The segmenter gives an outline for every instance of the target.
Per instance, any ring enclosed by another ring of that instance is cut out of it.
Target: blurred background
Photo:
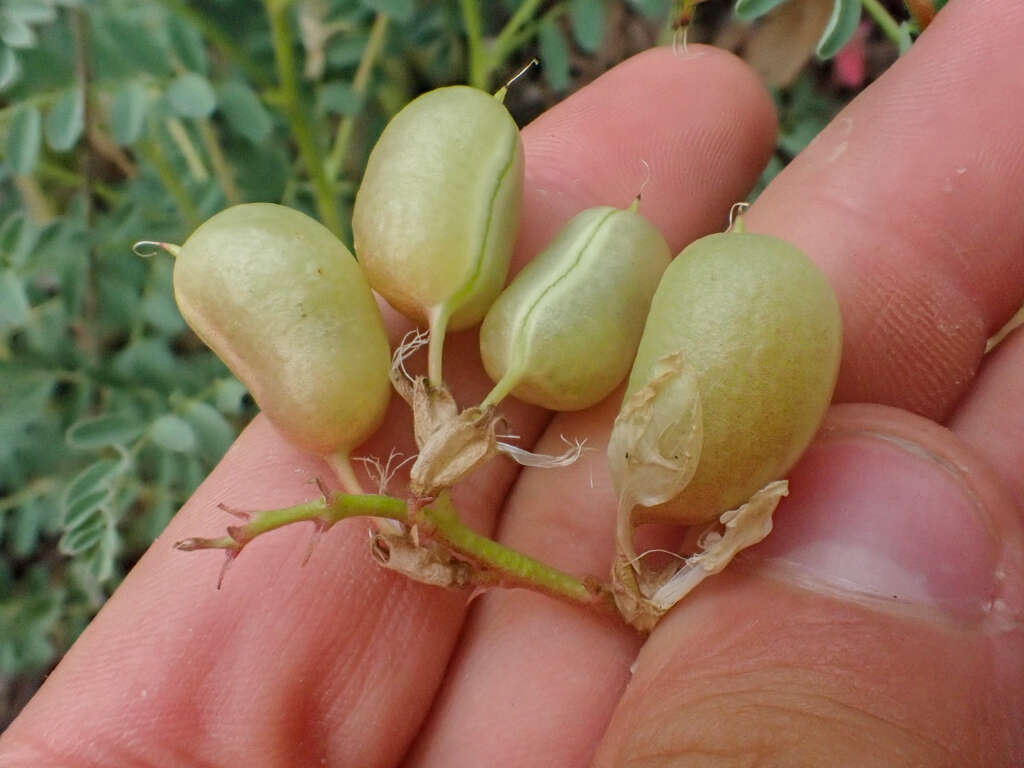
[[[415,95],[440,85],[463,82],[494,91],[534,56],[542,62],[512,87],[505,102],[521,125],[627,57],[653,45],[707,41],[745,57],[776,96],[781,126],[777,150],[757,189],[763,187],[851,98],[906,50],[941,0],[646,0],[264,0],[0,0],[0,729],[12,719],[168,520],[220,458],[255,410],[245,390],[186,327],[173,301],[170,256],[140,257],[131,250],[135,240],[182,242],[201,221],[228,205],[246,201],[277,201],[313,214],[351,245],[348,219],[366,157],[387,120]]]

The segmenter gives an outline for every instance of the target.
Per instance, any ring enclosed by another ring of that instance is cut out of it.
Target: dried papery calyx
[[[692,568],[674,581],[672,575],[648,573],[632,548],[632,528],[647,521],[705,526],[704,548],[689,564],[710,573],[721,569],[741,546],[748,546],[770,532],[771,511],[787,490],[781,480],[805,450],[825,415],[836,382],[841,350],[841,319],[835,295],[821,271],[796,247],[777,238],[743,232],[741,219],[734,231],[701,238],[682,252],[665,272],[654,299],[609,447],[609,460],[619,497],[618,558],[612,575],[621,609],[637,626],[649,624],[704,577]]]
[[[652,295],[672,255],[661,233],[636,211],[638,201],[627,210],[604,206],[584,210],[569,221],[545,250],[531,261],[492,305],[481,327],[480,345],[484,366],[496,386],[483,402],[494,406],[509,394],[530,403],[558,411],[578,410],[594,405],[608,395],[627,375],[643,330]]]

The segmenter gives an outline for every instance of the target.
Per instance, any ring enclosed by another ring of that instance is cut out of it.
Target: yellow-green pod
[[[204,223],[183,243],[174,266],[174,293],[184,319],[241,380],[272,423],[297,447],[322,455],[345,454],[369,437],[381,423],[390,395],[390,349],[380,312],[366,279],[351,253],[329,230],[305,214],[279,205],[259,203],[234,206],[219,213]]]
[[[703,435],[694,476],[677,496],[657,506],[634,508],[632,522],[704,523],[747,502],[755,492],[785,475],[809,445],[829,405],[837,377],[841,350],[841,318],[835,294],[820,269],[798,248],[778,238],[757,234],[732,232],[705,237],[688,246],[667,269],[656,292],[630,378],[626,399],[649,385],[659,362],[677,352],[696,376]],[[666,456],[682,451],[690,432],[681,427],[661,434],[659,451]],[[671,382],[651,402],[653,409],[683,409],[671,401],[676,383],[681,393],[685,382],[681,379]],[[641,498],[644,489],[631,489],[632,498]],[[629,478],[616,478],[620,486],[629,485]],[[611,457],[613,465],[622,466],[621,457]]]
[[[428,325],[436,335],[478,324],[505,283],[519,221],[524,169],[523,149],[518,128],[501,101],[488,93],[462,85],[433,90],[412,101],[390,121],[371,153],[355,203],[352,222],[356,253],[374,289],[405,316]]]
[[[633,209],[597,207],[583,211],[567,223],[547,249],[528,264],[491,307],[481,327],[480,344],[484,366],[496,386],[484,403],[495,404],[510,393],[522,400],[554,410],[567,411],[587,408],[605,398],[627,375],[641,337],[651,298],[672,255],[660,232]]]

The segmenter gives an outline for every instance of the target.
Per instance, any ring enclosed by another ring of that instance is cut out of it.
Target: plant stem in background
[[[469,60],[469,85],[484,90],[488,90],[489,82],[489,74],[486,61],[487,57],[484,47],[482,22],[478,0],[460,0],[460,8],[464,26],[467,36],[467,44]]]
[[[901,38],[899,22],[888,12],[879,0],[861,0],[862,6],[870,15],[890,40],[898,46]]]
[[[41,226],[47,224],[55,218],[56,214],[51,203],[35,178],[29,175],[15,175],[11,177],[12,181],[20,196],[25,210],[28,214],[30,220]],[[80,178],[75,174],[76,184],[80,182]]]
[[[186,231],[191,231],[198,227],[200,223],[199,213],[187,190],[181,182],[178,173],[170,163],[158,142],[151,140],[138,141],[138,148],[145,158],[153,167],[161,181],[175,201],[184,220]]]
[[[460,0],[460,8],[467,37],[469,56],[469,84],[482,90],[491,90],[491,82],[495,71],[503,65],[508,57],[523,41],[520,31],[535,15],[542,0],[524,0],[516,10],[494,40],[489,44],[483,39],[483,28],[479,0]]]
[[[92,238],[93,211],[92,170],[91,151],[89,139],[94,118],[90,89],[91,73],[88,46],[88,19],[83,8],[72,8],[70,12],[75,51],[75,68],[77,85],[82,102],[83,120],[83,137],[78,146],[78,156],[82,181],[83,220],[87,241],[84,257],[87,263],[85,287],[82,296],[82,320],[77,333],[79,346],[92,361],[98,361],[102,355],[98,332],[99,296],[99,278],[95,244]]]
[[[385,40],[389,17],[382,13],[378,13],[374,20],[367,43],[353,79],[353,90],[361,97],[365,96],[374,65]],[[355,124],[355,115],[346,115],[340,120],[331,151],[326,163],[326,173],[330,182],[335,182],[340,175],[348,150]]]
[[[243,202],[242,198],[234,181],[232,171],[226,159],[217,136],[216,130],[210,120],[206,118],[201,118],[197,122],[200,137],[210,157],[210,162],[227,201],[228,205],[235,205]]]
[[[323,225],[339,236],[343,230],[331,182],[327,175],[324,163],[301,98],[288,19],[289,3],[284,0],[265,0],[265,6],[270,22],[273,46],[278,72],[280,91],[285,115],[289,122],[305,169],[312,183],[318,213]]]
[[[199,182],[204,182],[209,178],[209,174],[205,166],[202,158],[187,130],[180,120],[176,118],[167,118],[164,123],[169,135],[181,154],[193,179]]]

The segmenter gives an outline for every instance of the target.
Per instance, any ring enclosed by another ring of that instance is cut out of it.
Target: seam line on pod
[[[483,264],[487,247],[492,231],[492,226],[496,199],[509,173],[515,162],[519,133],[516,127],[510,147],[509,155],[491,195],[484,232],[474,265],[474,271],[468,280],[451,296],[449,300],[441,305],[444,314],[448,319],[457,312],[467,296],[471,294],[476,287],[483,270]]]
[[[509,366],[509,370],[514,370],[524,363],[528,350],[527,331],[532,316],[535,310],[549,293],[575,271],[582,261],[584,255],[588,249],[600,233],[607,221],[614,215],[623,211],[613,208],[595,224],[594,229],[580,248],[572,262],[559,277],[547,286],[530,306],[522,317],[521,326],[524,332],[519,335],[519,343],[517,343],[515,351],[514,364]]]

